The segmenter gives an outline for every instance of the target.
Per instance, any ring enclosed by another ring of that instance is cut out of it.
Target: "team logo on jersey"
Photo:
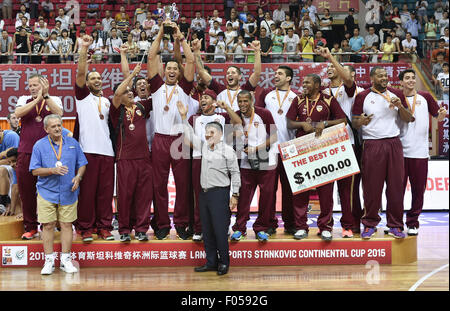
[[[253,124],[256,129],[259,125],[259,122],[254,122]]]
[[[416,103],[417,106],[420,106],[422,104],[420,100],[417,100]]]
[[[322,106],[317,106],[317,108],[316,108],[318,112],[321,112],[323,108]]]
[[[375,104],[375,102],[373,101],[371,101],[370,104]]]

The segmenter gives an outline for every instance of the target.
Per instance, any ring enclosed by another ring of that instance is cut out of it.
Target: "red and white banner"
[[[29,94],[28,85],[28,78],[33,74],[38,73],[43,75],[49,80],[50,88],[50,94],[61,98],[64,110],[64,117],[75,117],[76,113],[74,94],[74,88],[77,66],[76,64],[41,65],[19,64],[0,65],[0,117],[6,117],[8,113],[14,111],[17,100],[20,96]],[[399,85],[398,74],[403,70],[410,68],[410,64],[354,64],[356,72],[356,81],[360,87],[370,87],[370,69],[376,65],[384,66],[387,70],[391,85],[395,87]],[[112,98],[114,86],[123,81],[123,74],[120,68],[120,64],[92,64],[88,69],[100,72],[103,82],[103,92],[106,97]],[[297,90],[301,90],[301,84],[305,75],[312,73],[319,74],[327,85],[326,63],[291,63],[287,65],[292,66],[294,73],[294,78],[292,82],[292,87]],[[262,89],[274,87],[273,80],[275,71],[279,64],[263,64],[260,83],[256,91],[256,97]],[[212,70],[213,78],[225,84],[225,77],[229,64],[211,64],[207,64]],[[243,76],[242,83],[246,81],[253,72],[253,64],[239,64]],[[146,67],[144,63],[141,75],[146,75]],[[131,64],[131,69],[136,65]]]
[[[329,265],[333,264],[346,265],[350,264],[363,265],[372,259],[381,264],[392,264],[392,245],[390,240],[382,241],[370,241],[354,240],[352,241],[335,241],[328,243],[321,241],[295,242],[280,242],[260,243],[256,241],[230,243],[230,258],[232,266],[260,266],[275,265],[279,266],[292,265]],[[87,245],[80,243],[73,243],[71,252],[72,260],[76,261],[82,267],[141,266],[192,266],[204,264],[206,257],[202,243],[172,242],[149,242],[147,243],[96,243]],[[2,262],[1,267],[41,267],[44,263],[45,258],[43,250],[43,245],[34,243],[24,244],[5,243],[0,245]],[[55,252],[61,252],[61,244],[55,244]]]
[[[443,121],[444,122],[439,122],[438,125],[438,153],[439,155],[449,157],[449,115],[448,113]],[[438,102],[440,106],[444,107],[448,112],[449,110],[449,101],[443,101],[443,100]]]

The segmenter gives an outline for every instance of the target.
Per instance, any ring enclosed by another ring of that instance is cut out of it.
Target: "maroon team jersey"
[[[133,120],[134,130],[130,129],[131,120],[128,121],[126,109],[124,110],[122,122],[123,131],[121,127],[117,133],[116,148],[116,160],[128,160],[150,158],[150,152],[148,146],[146,131],[146,121],[152,108],[152,102],[150,98],[149,100],[144,100],[139,102],[145,109],[145,114],[136,106]],[[115,130],[117,128],[120,116],[120,111],[121,107],[117,108],[112,104],[110,107],[110,116],[111,122]]]
[[[293,101],[288,112],[285,117],[293,121],[306,122],[308,117],[308,112],[309,110],[311,121],[314,122],[319,122],[331,120],[343,119],[347,118],[344,112],[335,98],[320,92],[320,96],[317,102],[309,101],[309,109],[308,111],[306,98],[296,97]],[[300,137],[306,134],[301,128],[296,130],[296,137]]]
[[[43,120],[41,122],[37,122],[35,118],[38,116],[37,112],[35,108],[31,109],[27,114],[21,117],[21,132],[19,145],[18,152],[27,153],[31,155],[34,144],[39,140],[47,135],[44,129],[43,119],[48,115],[52,114],[49,109],[47,104],[44,101],[44,106],[39,114]],[[30,97],[26,102],[27,104],[34,100]],[[41,108],[41,103],[39,103],[37,108]]]

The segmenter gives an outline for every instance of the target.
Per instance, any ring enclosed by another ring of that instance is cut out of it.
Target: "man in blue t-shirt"
[[[359,28],[355,28],[353,32],[354,36],[350,39],[349,43],[350,49],[351,47],[352,52],[358,53],[364,50],[365,50],[365,43],[364,38],[359,35]],[[354,54],[350,56],[350,60],[351,62],[360,63],[362,58],[360,54]]]
[[[15,215],[18,211],[16,210],[17,204],[21,202],[18,195],[17,180],[14,165],[15,167],[14,159],[8,157],[7,155],[8,151],[14,148],[18,148],[20,138],[18,134],[10,130],[0,130],[0,215],[8,216]],[[11,192],[11,199],[10,201],[9,194]]]

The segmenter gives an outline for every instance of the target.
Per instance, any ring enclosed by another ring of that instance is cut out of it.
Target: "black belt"
[[[206,188],[202,188],[202,192],[206,192],[205,193],[210,191],[217,190],[229,189],[229,186],[225,186],[227,187],[216,187]]]

